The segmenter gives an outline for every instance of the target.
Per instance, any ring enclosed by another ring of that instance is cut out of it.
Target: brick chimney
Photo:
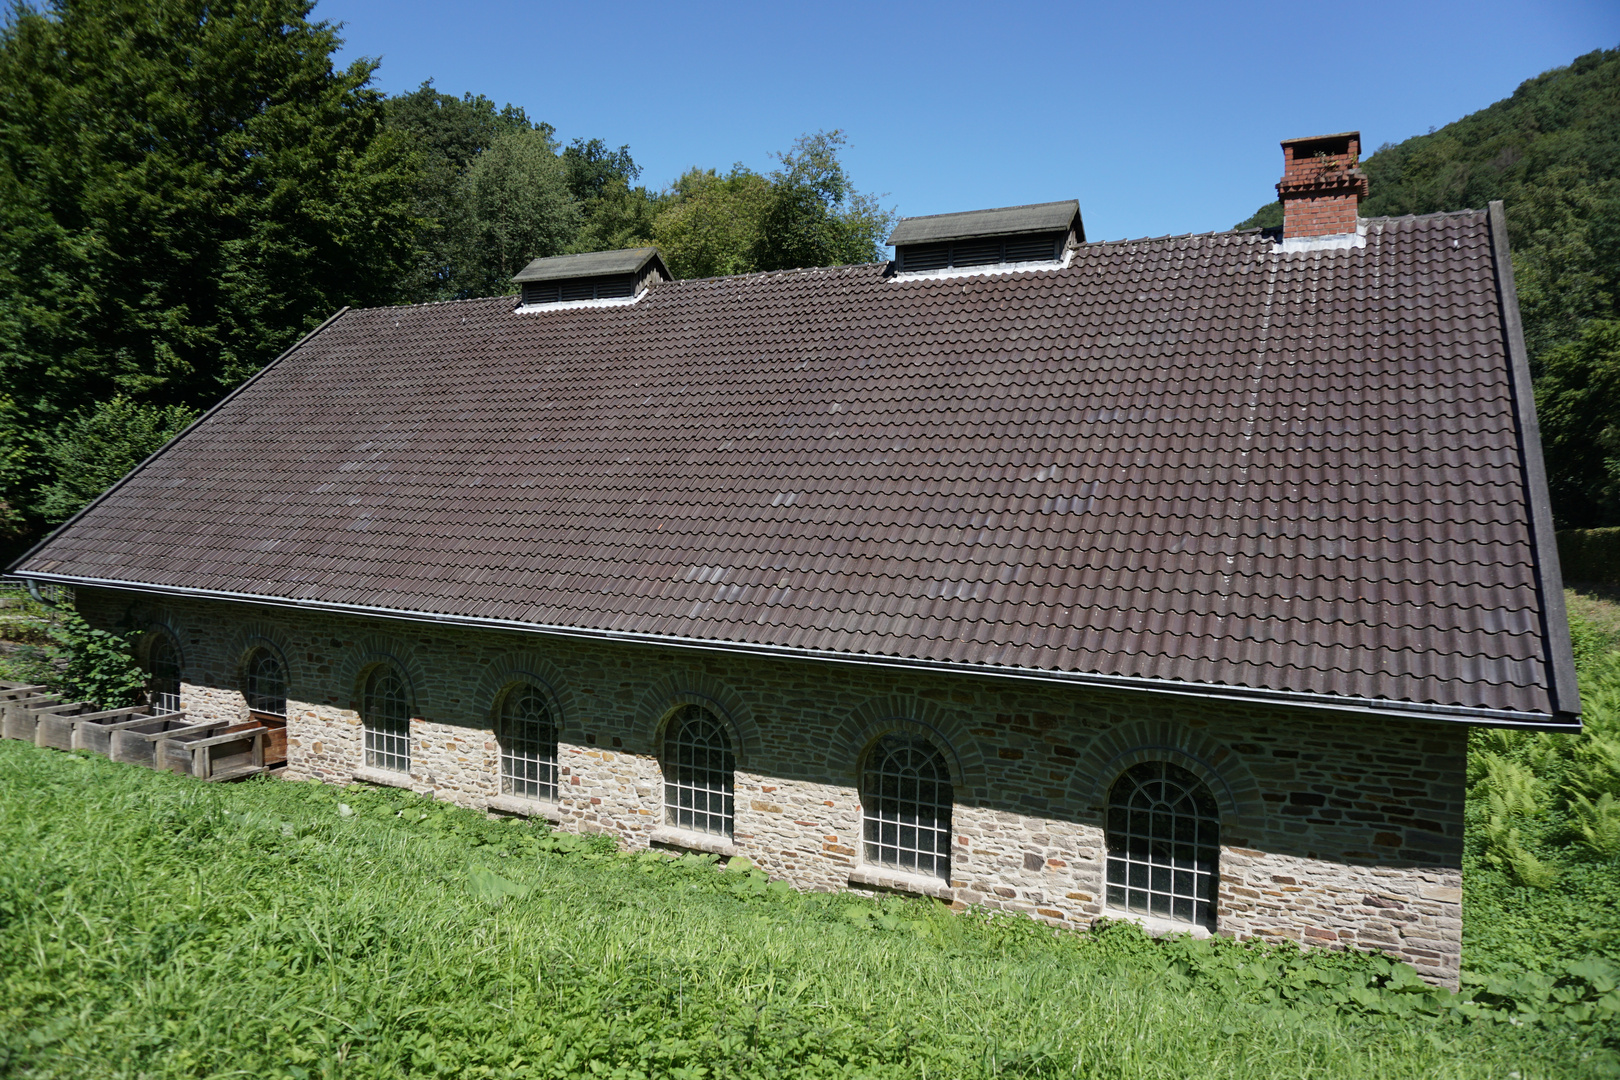
[[[1276,187],[1284,209],[1283,239],[1321,237],[1356,233],[1359,199],[1368,193],[1368,179],[1358,168],[1359,150],[1359,131],[1282,141],[1286,171]]]

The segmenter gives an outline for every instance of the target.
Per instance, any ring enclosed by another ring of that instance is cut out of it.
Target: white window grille
[[[154,631],[147,651],[148,685],[149,699],[155,711],[160,713],[177,712],[181,707],[181,661],[177,646],[169,635],[161,631]]]
[[[728,734],[718,719],[709,710],[688,704],[670,721],[665,741],[664,768],[667,823],[677,827],[730,838],[733,834],[734,818],[734,758]]]
[[[373,670],[367,680],[362,703],[362,717],[364,728],[365,762],[367,766],[408,773],[410,767],[409,719],[410,711],[409,697],[403,680],[390,666],[382,665]]]
[[[1147,762],[1128,769],[1110,789],[1107,814],[1107,905],[1119,909],[1213,928],[1219,857],[1219,815],[1210,790],[1189,771],[1167,762]]]
[[[512,796],[556,802],[558,796],[558,752],[556,728],[541,692],[531,686],[519,686],[507,693],[501,705],[496,738],[500,747],[502,792]]]
[[[948,767],[941,753],[925,740],[897,735],[883,736],[869,756],[864,776],[862,803],[866,862],[949,880],[951,823],[954,795]]]
[[[247,665],[245,695],[250,711],[277,716],[286,716],[286,674],[280,659],[269,649],[260,647],[250,655]]]

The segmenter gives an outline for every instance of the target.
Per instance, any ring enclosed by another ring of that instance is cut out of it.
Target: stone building
[[[96,624],[137,628],[155,693],[199,716],[276,726],[288,776],[397,785],[463,804],[616,835],[624,845],[740,854],[801,888],[897,890],[1019,912],[1068,927],[1116,916],[1167,929],[1389,950],[1441,982],[1457,978],[1466,736],[1470,724],[1578,729],[1578,703],[1502,211],[1362,219],[1354,134],[1285,143],[1285,229],[1087,243],[1076,202],[903,220],[893,262],[672,282],[652,249],[537,262],[519,275],[523,296],[338,313],[16,564],[17,575],[76,586],[79,608]]]

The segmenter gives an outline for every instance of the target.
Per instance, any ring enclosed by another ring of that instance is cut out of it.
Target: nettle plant
[[[60,691],[73,698],[93,702],[106,710],[136,704],[145,690],[146,676],[133,655],[128,634],[92,628],[77,612],[68,612],[51,632],[68,664],[60,679]]]

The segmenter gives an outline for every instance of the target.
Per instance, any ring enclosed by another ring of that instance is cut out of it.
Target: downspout
[[[32,578],[25,579],[27,590],[32,599],[51,610],[60,610],[60,605],[53,601],[46,599],[40,590],[37,581]]]

